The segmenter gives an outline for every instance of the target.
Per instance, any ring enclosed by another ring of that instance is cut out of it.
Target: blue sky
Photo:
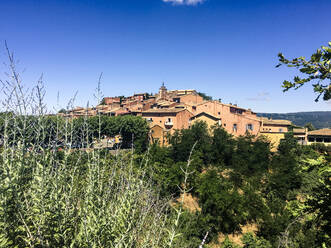
[[[76,105],[86,105],[87,100],[94,105],[93,95],[99,76],[103,72],[102,89],[104,96],[125,95],[141,92],[157,92],[163,80],[169,89],[196,89],[224,102],[236,103],[240,106],[253,109],[258,112],[288,112],[322,110],[331,110],[331,102],[314,102],[315,96],[310,85],[304,87],[297,91],[282,93],[281,82],[285,79],[290,79],[295,73],[295,69],[282,67],[276,68],[278,52],[283,52],[287,57],[308,56],[318,48],[331,40],[330,0],[175,0],[9,0],[1,0],[0,5],[1,16],[0,29],[0,62],[6,61],[4,46],[5,39],[20,62],[26,84],[31,86],[43,72],[47,91],[46,100],[49,106],[57,105],[57,92],[60,96],[60,105],[65,106],[68,100],[78,91]],[[1,74],[5,68],[1,65]]]

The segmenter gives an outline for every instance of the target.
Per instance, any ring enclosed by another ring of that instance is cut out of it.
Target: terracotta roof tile
[[[293,128],[293,133],[306,133],[306,129],[304,128]]]
[[[316,130],[308,132],[308,135],[316,135],[327,136],[331,136],[331,129],[326,128],[324,129]]]
[[[264,124],[271,125],[288,125],[288,126],[292,125],[292,122],[288,120],[279,120],[269,119],[265,120],[267,119],[262,119]]]
[[[211,113],[207,112],[202,112],[198,114],[197,114],[190,119],[194,119],[200,116],[204,115],[209,117],[215,120],[220,120],[221,118],[216,116]]]

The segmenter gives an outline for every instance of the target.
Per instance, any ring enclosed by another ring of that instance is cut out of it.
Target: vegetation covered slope
[[[73,149],[67,146],[60,148],[53,144],[54,139],[64,133],[64,138],[81,131],[82,137],[96,138],[87,118],[79,130],[66,129],[66,125],[55,125],[60,128],[45,146],[45,134],[41,115],[39,125],[30,125],[32,119],[22,115],[2,114],[0,161],[0,247],[197,247],[202,243],[206,247],[318,247],[331,245],[329,211],[330,197],[330,158],[325,147],[300,146],[290,133],[282,140],[277,152],[272,152],[268,140],[248,135],[236,139],[219,126],[210,131],[205,122],[197,122],[188,129],[177,131],[169,139],[170,146],[164,148],[155,143],[145,150],[139,149],[114,156],[103,150]],[[255,233],[244,233],[240,244],[234,244],[230,239],[220,240],[219,237],[243,232],[243,225],[253,224],[257,227]],[[197,201],[198,207],[194,211],[184,208],[181,201],[177,204],[175,199],[181,197],[189,192]],[[57,124],[73,122],[59,118]],[[40,139],[29,142],[37,133]],[[99,118],[100,126],[108,119]]]

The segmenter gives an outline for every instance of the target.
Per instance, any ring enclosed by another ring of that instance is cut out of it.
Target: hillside
[[[325,128],[331,128],[331,111],[315,111],[311,112],[307,112],[287,113],[258,113],[258,116],[264,117],[268,117],[274,119],[284,119],[292,121],[295,125],[302,126],[303,126],[307,123],[312,123],[314,127],[318,129]]]

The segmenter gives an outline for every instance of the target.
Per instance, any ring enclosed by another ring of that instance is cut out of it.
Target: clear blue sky
[[[105,96],[128,95],[139,92],[157,92],[163,80],[169,89],[196,89],[214,97],[260,112],[287,112],[321,110],[331,110],[331,102],[323,102],[315,103],[311,85],[305,86],[301,90],[282,93],[281,82],[294,76],[295,69],[285,68],[276,68],[278,52],[283,52],[287,57],[308,56],[318,48],[331,40],[331,0],[206,0],[194,5],[189,3],[195,0],[185,0],[181,5],[160,0],[3,0],[0,3],[1,18],[0,25],[0,62],[5,61],[4,42],[5,39],[20,61],[20,69],[25,69],[24,76],[26,85],[31,85],[43,72],[47,91],[47,102],[51,107],[57,103],[57,92],[60,92],[60,105],[65,106],[67,101],[78,91],[76,105],[85,105],[88,100],[94,104],[93,94],[99,75],[103,71],[102,89]]]

